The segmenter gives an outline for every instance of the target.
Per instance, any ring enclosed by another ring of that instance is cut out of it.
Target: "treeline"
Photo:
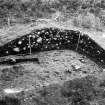
[[[31,18],[35,19],[40,18],[50,18],[53,16],[51,15],[57,12],[55,11],[58,11],[65,15],[65,17],[68,17],[77,16],[77,15],[85,12],[86,13],[88,12],[93,14],[97,17],[98,17],[102,20],[104,21],[105,19],[104,20],[105,15],[104,17],[105,11],[105,0],[0,0],[0,18],[2,19],[7,18],[5,19],[14,18],[20,18],[25,19],[27,20]]]

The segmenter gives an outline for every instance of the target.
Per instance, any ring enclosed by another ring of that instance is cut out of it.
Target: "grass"
[[[102,25],[99,18],[94,16],[94,14],[90,13],[86,13],[88,14],[80,14],[76,17],[75,17],[73,21],[74,25],[74,26],[81,27],[89,29],[93,29],[97,31],[102,31]]]
[[[103,0],[94,1],[92,0],[57,0],[58,1],[52,0],[35,0],[37,1],[31,0],[24,0],[20,1],[12,2],[12,0],[9,1],[9,3],[8,0],[6,1],[1,1],[4,2],[0,5],[1,9],[1,13],[0,16],[4,18],[1,18],[0,20],[2,21],[0,22],[1,26],[9,25],[8,24],[8,17],[10,20],[10,24],[11,26],[17,24],[23,24],[30,23],[34,21],[34,22],[40,18],[54,19],[55,20],[58,22],[64,22],[71,21],[72,25],[77,26],[75,27],[80,27],[88,29],[93,29],[96,31],[102,31],[105,29],[104,24],[105,26],[105,4]],[[4,7],[5,5],[7,9],[6,8],[5,13],[3,12],[2,14],[2,11],[4,11],[2,7]],[[12,9],[7,6],[12,6],[11,5],[14,7]],[[11,10],[14,9],[14,11]],[[10,12],[12,11],[13,13]],[[12,14],[7,14],[10,13]],[[8,2],[8,5],[7,4]]]

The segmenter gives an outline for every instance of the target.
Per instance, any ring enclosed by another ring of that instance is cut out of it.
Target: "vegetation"
[[[63,21],[72,20],[74,25],[77,26],[87,28],[94,28],[97,30],[104,26],[105,26],[105,1],[103,0],[0,0],[0,20],[2,24],[0,25],[4,25],[8,23],[10,25],[16,22],[19,23],[25,23],[34,21],[38,19],[39,18],[51,18],[57,20],[57,21],[61,20]]]

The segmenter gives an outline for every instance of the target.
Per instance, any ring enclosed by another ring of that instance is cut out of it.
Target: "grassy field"
[[[40,18],[44,18],[56,20],[57,22],[61,22],[61,21],[65,22],[67,21],[71,21],[72,25],[79,27],[85,28],[88,29],[93,29],[99,31],[103,31],[105,28],[104,29],[105,23],[105,4],[104,0],[1,0],[0,8],[0,23],[1,27],[4,26],[11,26],[16,24],[19,23],[21,24],[28,23],[35,21]]]

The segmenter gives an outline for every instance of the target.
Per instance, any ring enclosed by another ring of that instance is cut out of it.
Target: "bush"
[[[99,18],[97,17],[95,17],[95,15],[91,13],[88,12],[87,14],[82,13],[84,14],[80,14],[76,17],[75,17],[73,21],[75,27],[76,26],[90,29],[94,29],[98,30],[99,29],[100,30],[102,26],[102,25]]]

